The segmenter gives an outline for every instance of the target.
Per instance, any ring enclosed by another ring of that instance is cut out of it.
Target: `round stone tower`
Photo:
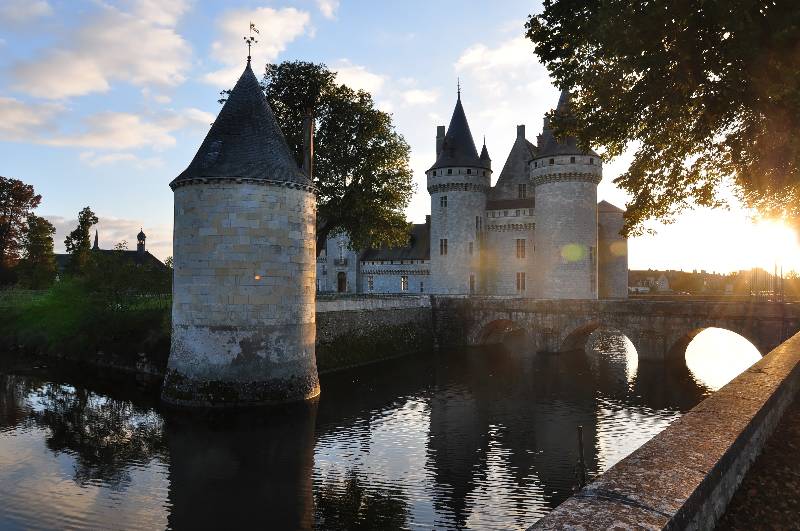
[[[627,239],[621,233],[624,226],[624,210],[621,209],[606,201],[601,201],[598,205],[598,231],[599,235],[598,246],[598,294],[600,299],[621,298],[628,298],[628,256]]]
[[[596,299],[598,295],[598,270],[597,187],[602,177],[601,161],[596,152],[579,150],[575,137],[567,137],[558,142],[546,119],[544,129],[539,139],[539,151],[530,164],[530,177],[535,190],[535,217],[534,250],[537,267],[536,296],[540,298],[557,299]],[[569,113],[569,95],[562,91],[556,111],[560,113]]]
[[[320,394],[315,356],[315,200],[313,184],[298,167],[258,83],[249,62],[190,165],[170,185],[174,193],[174,267],[171,350],[162,396],[167,403],[184,406],[242,406],[303,400]]]
[[[437,128],[437,160],[427,172],[427,189],[431,197],[431,233],[430,237],[431,269],[431,293],[448,294],[460,294],[479,293],[484,289],[481,270],[483,246],[483,219],[491,176],[491,163],[485,143],[481,156],[477,151],[462,105],[459,94],[449,126],[446,131],[443,125]]]

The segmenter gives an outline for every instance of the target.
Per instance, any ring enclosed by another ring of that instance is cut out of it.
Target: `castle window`
[[[482,217],[480,216],[476,216],[476,231],[479,232],[481,231],[482,227]]]
[[[374,289],[374,279],[373,275],[369,275],[367,278],[368,290],[370,292],[372,292]]]
[[[409,286],[408,281],[408,276],[406,275],[402,275],[401,278],[401,291],[408,291]]]
[[[508,217],[508,210],[504,210],[503,213],[503,217]]]
[[[516,257],[519,259],[524,259],[526,251],[526,239],[516,239]]]
[[[420,283],[420,287],[419,289],[420,293],[424,293],[424,282],[421,281]]]
[[[589,162],[590,165],[593,165],[594,163],[594,158],[592,157],[590,157]]]
[[[473,253],[473,242],[470,241],[468,244],[468,251],[471,256]]]
[[[555,161],[555,159],[554,158],[550,158],[549,161],[549,165],[554,165]]]
[[[452,174],[452,169],[448,169],[447,171],[449,176],[450,175]]]
[[[534,167],[537,168],[538,168],[538,162],[535,161],[534,163]]]
[[[518,198],[526,198],[526,184],[523,183],[518,185]]]
[[[515,211],[515,217],[518,217],[520,215],[520,211],[521,210],[517,209]]]
[[[575,162],[575,158],[576,157],[572,156],[570,158],[570,163],[574,164]]]
[[[483,176],[486,176],[486,172],[485,169],[482,173]]]
[[[440,199],[440,207],[443,208],[447,208],[447,196],[441,196]]]
[[[521,292],[526,290],[526,283],[525,272],[517,272],[516,275],[516,288],[518,292]]]
[[[327,275],[327,266],[324,264],[323,263],[322,270],[322,275]]]
[[[475,294],[475,276],[474,274],[470,274],[469,279],[469,290],[471,294]]]
[[[472,172],[472,170],[471,169],[467,169],[467,174],[471,174]]]
[[[448,246],[447,239],[440,239],[440,255],[447,255]]]

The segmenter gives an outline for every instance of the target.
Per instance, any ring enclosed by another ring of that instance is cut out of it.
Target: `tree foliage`
[[[35,193],[33,186],[26,184],[19,180],[0,176],[0,269],[4,269],[13,265],[19,258],[22,246],[22,239],[24,235],[28,218],[41,201],[41,196]]]
[[[53,236],[55,228],[49,221],[44,218],[31,214],[27,220],[27,228],[22,241],[23,252],[22,259],[19,265],[19,279],[21,284],[31,289],[42,289],[51,285],[55,278],[56,270]]]
[[[408,227],[404,212],[413,194],[412,173],[409,166],[410,147],[393,126],[391,115],[377,109],[370,94],[362,90],[357,91],[336,82],[336,74],[322,64],[295,61],[266,65],[262,87],[286,139],[300,166],[303,159],[303,121],[310,110],[315,119],[314,158],[314,183],[318,190],[317,251],[322,251],[328,235],[344,232],[348,234],[352,246],[357,249],[382,245],[405,245],[408,240]]]
[[[76,273],[81,273],[84,269],[89,259],[89,255],[91,248],[91,227],[98,223],[98,218],[88,206],[80,211],[78,217],[78,226],[66,237],[65,242],[66,251],[71,254],[70,265],[71,272]]]
[[[646,219],[672,220],[677,212],[690,205],[719,206],[725,202],[720,194],[729,184],[746,206],[755,207],[763,216],[800,219],[800,86],[800,4],[793,0],[669,1],[630,2],[623,0],[545,0],[543,13],[528,18],[527,35],[535,44],[535,50],[559,86],[572,92],[575,121],[554,116],[558,134],[575,133],[584,146],[592,144],[605,148],[605,158],[619,156],[629,145],[636,148],[629,170],[614,181],[632,196],[626,215],[626,232],[641,233]]]

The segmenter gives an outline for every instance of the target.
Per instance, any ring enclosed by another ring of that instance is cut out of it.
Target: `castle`
[[[345,234],[329,238],[317,261],[317,288],[318,292],[468,294],[499,295],[557,299],[623,298],[627,296],[627,241],[621,234],[624,211],[605,201],[597,203],[597,187],[602,177],[602,161],[596,152],[579,149],[575,137],[556,138],[546,118],[535,145],[526,139],[525,125],[518,125],[514,143],[495,185],[491,187],[492,163],[485,143],[478,154],[459,93],[449,126],[437,126],[435,161],[427,172],[427,187],[431,200],[431,213],[424,224],[412,224],[409,244],[405,247],[372,249],[359,252],[351,250]],[[557,106],[558,113],[570,113],[569,95],[563,91]]]

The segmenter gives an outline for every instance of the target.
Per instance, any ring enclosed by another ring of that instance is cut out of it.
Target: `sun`
[[[765,220],[756,223],[748,241],[742,241],[741,245],[747,245],[752,249],[754,262],[758,266],[768,271],[772,271],[775,267],[780,268],[786,273],[792,270],[800,272],[800,239],[798,233],[781,221]]]

